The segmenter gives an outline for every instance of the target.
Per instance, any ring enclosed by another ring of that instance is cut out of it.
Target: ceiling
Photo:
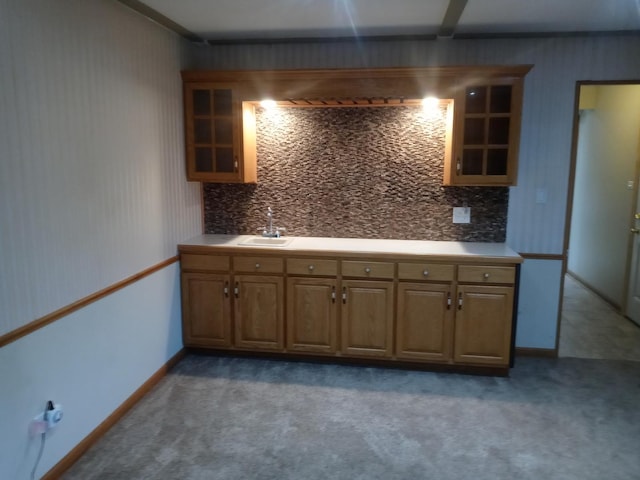
[[[640,32],[640,0],[179,0],[118,0],[152,19],[195,41],[226,42],[266,41],[300,39],[323,39],[341,37],[417,36],[439,38],[454,38],[572,34],[592,32]]]

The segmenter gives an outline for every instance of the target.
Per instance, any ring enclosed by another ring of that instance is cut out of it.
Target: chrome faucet
[[[282,227],[273,227],[273,210],[268,206],[267,215],[267,226],[258,230],[262,230],[262,236],[272,238],[279,238],[286,229]]]

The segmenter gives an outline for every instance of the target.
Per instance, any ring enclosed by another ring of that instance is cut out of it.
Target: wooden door
[[[235,346],[244,348],[274,350],[283,350],[284,346],[283,336],[284,324],[283,308],[284,298],[283,290],[284,282],[282,276],[261,276],[239,275],[234,277]]]
[[[456,300],[455,335],[454,358],[456,362],[493,365],[508,365],[511,342],[513,297],[514,287],[473,285],[459,285]]]
[[[453,313],[451,297],[452,293],[450,284],[409,283],[401,282],[398,286],[398,304],[396,334],[396,357],[409,360],[441,361],[445,362],[451,360],[451,355],[453,336]]]
[[[627,262],[629,263],[627,277],[627,289],[626,302],[624,312],[627,317],[640,326],[640,227],[640,190],[636,193],[635,204],[635,214],[632,220],[632,227],[630,230],[632,237],[632,246],[631,250],[627,255]]]
[[[350,355],[388,357],[392,356],[393,334],[393,311],[394,307],[393,288],[393,281],[374,281],[344,280],[342,284],[342,318],[342,352]]]
[[[229,347],[231,343],[230,292],[229,276],[221,274],[195,273],[183,273],[182,275],[183,341],[185,346],[196,346]]]
[[[287,288],[287,349],[295,351],[334,354],[337,349],[337,308],[336,297],[337,281],[333,279],[309,278],[289,278]]]

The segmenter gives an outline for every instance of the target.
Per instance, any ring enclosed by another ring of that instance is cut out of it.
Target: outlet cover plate
[[[460,223],[466,223],[466,224],[470,223],[470,207],[453,207],[453,224]]]

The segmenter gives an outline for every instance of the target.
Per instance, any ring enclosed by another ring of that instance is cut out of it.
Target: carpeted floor
[[[68,471],[65,480],[148,479],[223,480],[276,479],[377,479],[492,480],[501,479],[606,480],[640,479],[640,362],[564,358],[560,359],[518,358],[509,378],[502,378],[345,366],[189,355],[168,376]]]

